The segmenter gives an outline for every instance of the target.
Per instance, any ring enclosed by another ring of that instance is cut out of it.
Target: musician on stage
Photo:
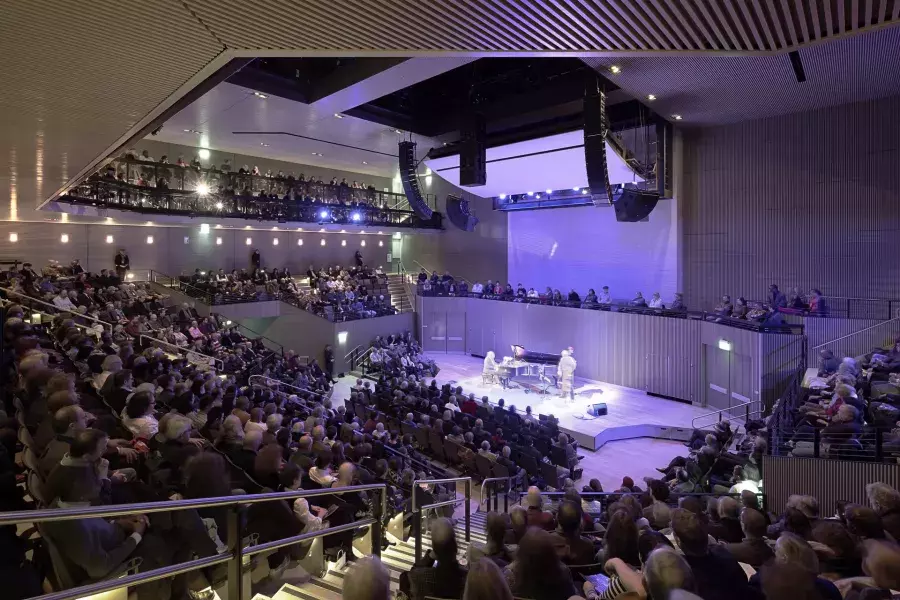
[[[495,353],[489,350],[486,354],[483,365],[483,381],[488,381],[492,383],[496,382],[498,378],[498,366],[495,360]]]
[[[557,374],[561,391],[560,398],[568,398],[574,402],[574,374],[577,364],[570,350],[563,350],[561,354],[562,357],[559,362]]]

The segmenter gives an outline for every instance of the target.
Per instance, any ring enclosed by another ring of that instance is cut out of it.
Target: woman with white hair
[[[869,505],[881,518],[884,530],[892,536],[896,540],[900,540],[900,492],[885,483],[879,482],[871,483],[866,486],[866,493]]]
[[[103,389],[105,383],[109,376],[122,370],[123,366],[121,358],[116,355],[109,355],[102,361],[102,372],[94,376],[92,384],[95,389],[99,391]]]
[[[498,380],[498,365],[495,359],[495,353],[489,350],[486,354],[483,365],[483,383],[496,383]]]

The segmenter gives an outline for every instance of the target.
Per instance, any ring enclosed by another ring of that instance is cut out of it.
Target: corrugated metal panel
[[[900,96],[841,107],[688,132],[685,136],[685,174],[681,197],[684,221],[684,288],[689,306],[713,306],[723,294],[753,298],[765,297],[769,283],[778,283],[786,293],[795,285],[805,290],[818,287],[826,295],[879,298],[900,298],[900,262],[881,258],[896,255],[900,216],[897,206],[900,177]]]
[[[790,495],[810,495],[817,498],[822,516],[830,516],[834,507],[838,501],[843,501],[867,505],[865,487],[868,483],[882,482],[896,489],[900,488],[900,465],[789,457],[763,456],[764,491],[768,509],[777,513],[782,511]]]
[[[772,3],[744,2],[740,11],[703,0],[627,2],[623,0],[588,2],[583,0],[495,2],[472,0],[413,2],[405,0],[347,0],[340,2],[257,0],[186,0],[185,4],[230,47],[258,49],[298,49],[315,51],[392,49],[401,50],[506,50],[585,51],[594,50],[752,52],[784,50],[807,42],[826,39],[848,31],[861,31],[896,21],[896,10],[866,11],[855,2],[839,16],[832,16],[840,0],[828,0],[819,12],[819,2],[783,0],[776,9]],[[884,0],[885,9],[894,9],[899,0]]]

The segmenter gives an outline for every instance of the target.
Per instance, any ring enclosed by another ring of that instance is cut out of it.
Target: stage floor
[[[690,435],[692,418],[709,413],[709,409],[694,406],[686,403],[649,396],[645,392],[612,384],[575,377],[575,402],[557,397],[558,389],[550,387],[551,394],[541,395],[534,392],[526,392],[526,388],[503,389],[499,384],[485,385],[482,381],[483,360],[468,355],[450,354],[430,355],[442,369],[437,377],[439,384],[461,385],[466,393],[474,393],[478,399],[486,395],[493,405],[502,397],[506,406],[513,405],[522,412],[530,405],[534,414],[553,414],[559,421],[560,429],[576,437],[581,445],[593,451],[609,441],[642,437],[681,440]],[[594,418],[585,415],[587,406],[597,402],[607,403],[608,415]]]

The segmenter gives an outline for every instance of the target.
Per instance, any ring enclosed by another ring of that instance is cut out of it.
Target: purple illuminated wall
[[[662,200],[645,223],[618,223],[612,208],[585,207],[512,212],[508,214],[508,264],[509,280],[515,287],[520,281],[526,288],[534,287],[541,293],[548,285],[566,294],[573,287],[582,297],[589,287],[598,290],[607,284],[614,299],[631,299],[639,289],[647,299],[658,290],[667,304],[678,289],[678,240],[676,200]]]

